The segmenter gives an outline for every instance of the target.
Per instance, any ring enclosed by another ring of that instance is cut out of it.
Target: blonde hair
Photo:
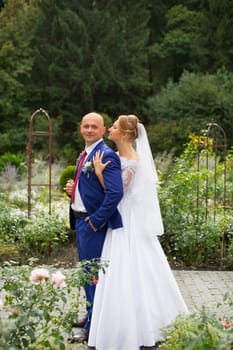
[[[138,128],[139,118],[135,115],[131,114],[129,115],[120,115],[117,120],[118,120],[119,124],[119,128],[121,131],[122,132],[128,134],[130,140],[134,141],[138,136]]]

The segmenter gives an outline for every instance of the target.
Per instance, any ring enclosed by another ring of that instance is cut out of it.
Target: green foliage
[[[157,95],[148,99],[148,104],[150,120],[153,125],[155,135],[153,136],[156,142],[155,146],[160,150],[164,147],[172,145],[180,150],[182,146],[188,138],[190,132],[198,133],[205,128],[207,123],[214,122],[219,124],[226,132],[229,145],[233,145],[233,129],[231,120],[233,113],[233,98],[232,94],[233,86],[233,74],[223,69],[214,74],[197,74],[184,72],[178,84],[170,81],[164,89]],[[160,137],[160,127],[162,134],[163,137]]]
[[[9,152],[7,152],[1,156],[0,157],[0,172],[1,172],[8,166],[14,166],[21,172],[25,169],[25,165],[23,157],[19,155],[13,154]]]
[[[209,168],[206,170],[206,150],[204,149],[200,152],[199,167],[198,171],[196,154],[197,150],[196,142],[194,136],[192,138],[181,156],[177,158],[170,173],[166,178],[162,178],[162,185],[160,189],[160,201],[165,229],[165,235],[160,238],[166,253],[175,264],[183,263],[187,266],[214,266],[218,265],[224,248],[225,261],[224,259],[225,266],[233,264],[229,254],[232,252],[231,239],[232,235],[233,215],[232,208],[223,209],[223,195],[224,191],[223,168],[222,163],[218,160],[216,171],[216,187],[215,183],[214,160],[210,150],[208,156]],[[227,187],[227,201],[232,198],[232,187]],[[206,186],[208,180],[208,193]]]
[[[161,141],[157,145],[159,150],[181,149],[176,144],[184,142],[188,131],[195,131],[204,121],[219,121],[229,132],[230,144],[233,144],[231,118],[232,113],[231,86],[226,90],[225,82],[215,83],[217,92],[211,86],[206,86],[206,90],[201,87],[199,95],[197,90],[203,83],[190,87],[190,96],[181,93],[179,97],[183,99],[182,107],[187,103],[184,111],[177,100],[176,86],[171,93],[175,98],[167,99],[162,111],[155,108],[163,99],[163,94],[159,93],[169,80],[178,82],[185,69],[193,73],[203,72],[214,73],[223,66],[231,73],[232,69],[232,58],[233,36],[231,31],[232,25],[232,6],[230,0],[224,0],[220,3],[215,0],[199,1],[195,0],[175,2],[171,1],[160,1],[130,0],[126,3],[116,0],[109,1],[106,7],[106,0],[100,0],[96,2],[67,0],[60,2],[52,0],[8,0],[0,3],[0,130],[0,153],[8,152],[25,151],[27,132],[30,116],[39,107],[46,109],[53,120],[54,157],[61,157],[72,161],[72,151],[80,149],[82,140],[76,136],[77,125],[83,115],[91,110],[110,114],[111,120],[121,113],[136,113],[147,126],[149,117],[153,116],[153,121],[159,124],[155,129],[156,135],[161,125],[164,139],[169,137],[167,128],[174,129],[174,123],[179,124],[168,143]],[[152,101],[158,93],[154,108]],[[182,134],[182,122],[186,129]],[[145,103],[149,96],[149,106]],[[157,134],[153,142],[157,142]]]
[[[21,230],[20,235],[20,239],[16,243],[18,250],[23,254],[30,257],[33,251],[36,256],[42,256],[46,254],[50,254],[58,245],[67,240],[68,236],[68,230],[64,222],[56,215],[51,215],[41,212],[34,216],[30,217],[27,222],[27,225]]]
[[[120,7],[118,1],[112,1],[107,7],[103,1],[94,2],[79,1],[78,5],[75,1],[67,1],[60,3],[48,0],[35,2],[38,13],[33,26],[34,37],[31,46],[33,50],[33,67],[30,84],[28,88],[28,102],[32,110],[37,105],[42,105],[50,114],[54,118],[63,118],[56,138],[62,146],[69,143],[73,146],[77,146],[77,139],[75,135],[76,125],[84,114],[91,110],[108,113],[112,115],[128,109],[142,111],[142,104],[149,89],[147,61],[147,54],[145,50],[149,33],[147,27],[149,15],[143,0],[137,2],[129,1]]]
[[[233,10],[231,0],[224,0],[220,3],[219,1],[215,0],[210,0],[205,2],[205,5],[203,9],[204,19],[201,28],[201,36],[202,40],[201,46],[202,56],[201,67],[203,71],[215,72],[220,67],[224,66],[231,72],[233,68],[232,59],[233,35],[232,37],[233,15]]]
[[[6,350],[12,349],[17,350],[26,349],[30,350],[47,349],[62,350],[66,349],[66,337],[71,330],[72,323],[77,322],[78,315],[82,306],[80,295],[84,283],[93,283],[93,278],[101,266],[99,262],[93,261],[80,264],[74,269],[68,272],[57,271],[53,269],[49,270],[41,267],[33,269],[31,265],[19,267],[7,264],[0,270],[1,282],[1,289],[5,292],[0,304],[5,313],[5,318],[0,321],[0,348]]]
[[[0,240],[4,252],[4,245],[12,244],[17,248],[17,252],[20,253],[20,259],[25,260],[25,258],[33,255],[38,257],[49,254],[54,251],[57,246],[67,240],[68,236],[68,229],[65,221],[55,213],[50,215],[45,213],[44,210],[37,210],[37,215],[29,218],[22,212],[11,209],[3,203],[0,206]]]
[[[53,176],[52,199],[51,204],[51,215],[48,215],[48,189],[43,186],[41,191],[37,186],[32,188],[31,195],[31,215],[29,219],[28,214],[28,194],[25,177],[15,180],[14,188],[4,185],[5,177],[5,173],[1,172],[0,181],[1,186],[0,205],[0,251],[1,261],[10,256],[9,252],[11,247],[14,254],[21,253],[18,258],[22,264],[28,256],[34,255],[42,258],[50,253],[54,253],[58,245],[64,243],[68,238],[69,229],[68,220],[68,199],[61,195],[59,188],[59,181],[62,168],[60,164],[53,164],[52,172]],[[33,177],[32,179],[34,184],[42,184],[46,182],[48,166],[47,162],[39,160],[35,160],[33,164]]]
[[[25,0],[12,0],[6,2],[5,6],[0,12],[0,20],[1,24],[0,35],[0,93],[1,97],[0,102],[0,129],[1,131],[0,152],[3,153],[10,150],[14,152],[25,149],[26,132],[25,131],[27,126],[26,121],[29,112],[25,102],[27,94],[25,87],[31,72],[32,62],[30,41],[32,32],[29,25],[30,11],[30,6]]]
[[[10,243],[15,244],[15,243],[20,237],[20,233],[22,229],[26,226],[27,222],[27,218],[23,215],[16,215],[10,212],[9,207],[9,206],[2,202],[0,204],[0,240],[1,244],[7,243],[8,244]]]
[[[151,10],[152,20],[150,24],[151,35],[153,39],[149,52],[149,59],[151,66],[151,76],[154,88],[157,91],[171,78],[177,82],[185,69],[194,72],[209,72],[214,73],[223,66],[228,70],[232,72],[232,48],[233,44],[232,27],[232,4],[230,0],[223,0],[221,3],[217,0],[198,1],[194,0],[187,1],[169,1],[159,3],[155,2],[151,2]]]
[[[159,349],[164,350],[231,350],[233,342],[232,313],[232,298],[227,294],[224,299],[224,305],[219,304],[216,312],[209,312],[204,307],[199,311],[186,316],[178,317],[165,331],[165,341],[161,344]],[[224,309],[228,311],[222,311],[220,308]]]
[[[150,51],[151,55],[160,58],[166,59],[167,63],[165,68],[166,72],[166,76],[171,78],[177,81],[185,68],[195,70],[197,63],[200,58],[200,50],[198,50],[201,33],[200,32],[200,26],[203,20],[203,15],[201,12],[188,9],[186,6],[179,4],[170,8],[166,14],[167,25],[167,29],[160,43],[155,43]]]
[[[74,177],[74,175],[76,167],[75,165],[69,165],[71,166],[67,166],[62,173],[60,177],[60,189],[63,193],[64,192],[64,188],[68,180],[73,179]]]
[[[148,137],[150,141],[150,145],[155,154],[160,154],[164,152],[169,152],[168,153],[172,152],[174,155],[178,156],[183,152],[184,146],[187,142],[187,135],[184,131],[184,126],[182,120],[168,120],[165,122],[161,119],[154,124],[150,124],[147,129],[148,131]]]

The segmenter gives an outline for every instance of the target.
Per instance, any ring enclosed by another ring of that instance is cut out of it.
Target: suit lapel
[[[92,159],[96,152],[97,151],[101,149],[102,149],[102,148],[104,144],[104,142],[102,141],[98,143],[95,147],[90,153],[87,157],[85,161],[85,163],[91,160],[92,160]]]

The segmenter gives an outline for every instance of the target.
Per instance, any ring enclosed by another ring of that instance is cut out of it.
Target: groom
[[[105,237],[108,227],[115,228],[122,227],[122,222],[120,214],[118,211],[117,206],[123,195],[123,190],[120,161],[118,155],[104,143],[103,136],[106,130],[102,116],[94,112],[85,115],[82,119],[80,127],[80,131],[85,143],[85,153],[78,159],[76,172],[74,177],[75,181],[69,181],[66,185],[66,191],[71,197],[71,206],[70,217],[71,227],[76,230],[76,242],[80,261],[100,258],[104,242]],[[95,284],[85,284],[85,290],[87,305],[87,315],[85,320],[79,324],[84,326],[81,332],[73,337],[71,341],[83,342],[88,340],[88,339],[95,289]],[[111,161],[105,169],[103,173],[105,186],[104,190],[95,174],[92,160],[97,150],[104,153],[103,162]]]

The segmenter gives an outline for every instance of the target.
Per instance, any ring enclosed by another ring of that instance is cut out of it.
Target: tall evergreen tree
[[[202,21],[202,13],[199,11],[190,10],[186,7],[182,5],[177,5],[170,8],[166,14],[167,28],[160,42],[154,44],[153,48],[151,50],[151,56],[156,60],[160,59],[160,63],[161,73],[166,82],[171,77],[174,81],[178,81],[184,69],[195,70],[199,70],[200,50],[199,52],[200,44],[200,28]]]
[[[30,44],[30,33],[29,29],[30,7],[25,0],[8,0],[0,14],[0,67],[0,152],[24,150],[25,148],[29,116],[29,112],[26,105],[26,99],[25,86],[29,80],[32,63]]]
[[[33,44],[34,62],[32,74],[30,105],[45,108],[53,118],[61,117],[62,121],[59,141],[64,144],[75,138],[74,131],[77,123],[83,114],[91,110],[108,113],[113,116],[119,113],[130,112],[141,113],[148,90],[147,51],[148,31],[147,26],[149,15],[143,0],[136,3],[132,0],[126,2],[114,0],[109,1],[103,0],[93,1],[81,0],[77,3],[76,1],[35,0],[39,11],[38,19],[35,24],[35,28]]]
[[[82,67],[85,63],[83,59],[85,51],[86,33],[84,26],[77,13],[72,10],[72,7],[67,5],[66,1],[47,0],[37,1],[38,11],[38,17],[35,26],[34,38],[33,42],[34,60],[30,90],[32,91],[30,103],[32,108],[41,107],[47,110],[51,117],[56,118],[62,116],[63,123],[62,128],[61,137],[65,137],[66,131],[70,132],[74,127],[77,121],[77,116],[81,113],[80,101],[85,105],[92,104],[85,91],[86,80],[85,71]],[[70,134],[67,138],[70,139]]]
[[[233,71],[233,2],[230,0],[223,0],[220,2],[217,0],[203,0],[202,3],[203,9],[204,19],[202,27],[202,47],[203,55],[201,67],[203,71],[215,72],[219,68],[223,66],[229,70],[229,71]]]

